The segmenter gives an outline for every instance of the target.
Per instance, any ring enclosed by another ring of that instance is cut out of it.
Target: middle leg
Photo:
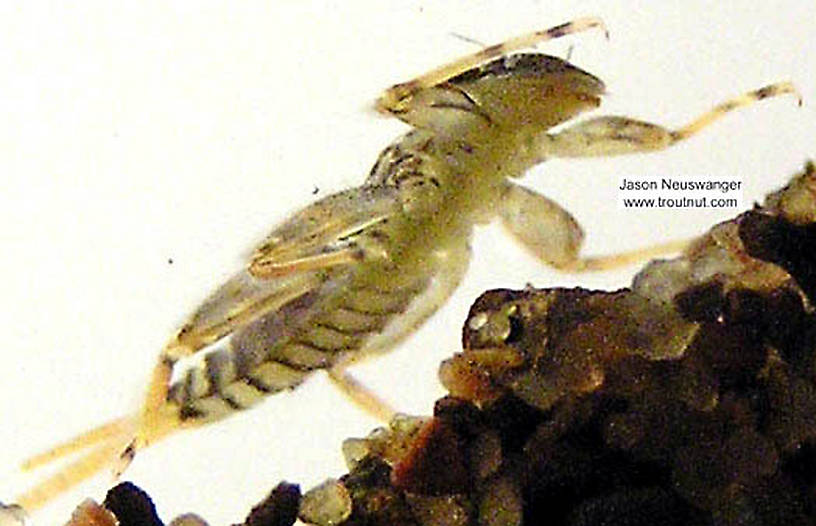
[[[550,199],[529,189],[508,182],[503,190],[500,208],[500,215],[503,225],[523,246],[544,263],[557,269],[572,272],[581,272],[610,270],[655,257],[681,251],[687,246],[690,240],[680,240],[649,246],[641,249],[602,256],[583,257],[579,254],[584,235],[580,226],[570,213]]]

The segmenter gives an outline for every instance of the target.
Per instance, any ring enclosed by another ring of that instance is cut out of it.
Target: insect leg
[[[336,387],[356,405],[381,422],[389,422],[397,412],[389,404],[346,371],[350,363],[341,363],[328,370],[329,377]]]
[[[441,83],[457,75],[489,61],[517,50],[532,47],[542,42],[597,27],[601,28],[608,39],[608,32],[601,19],[594,17],[583,17],[545,30],[541,30],[518,36],[497,44],[485,47],[481,50],[434,69],[409,81],[395,85],[385,90],[376,103],[376,109],[385,114],[398,113],[400,109],[400,103],[418,92]]]
[[[571,214],[552,200],[527,188],[507,182],[503,191],[500,209],[500,216],[504,227],[528,250],[543,262],[555,268],[572,272],[605,270],[627,265],[650,258],[681,250],[687,245],[688,241],[684,240],[660,244],[629,252],[597,257],[580,257],[579,253],[584,236],[581,227]]]
[[[504,186],[501,197],[500,214],[503,226],[526,248],[542,261],[556,268],[564,268],[576,261],[584,235],[580,226],[570,213],[550,199],[527,188],[507,181]]]
[[[761,100],[785,94],[794,94],[801,105],[801,97],[791,83],[784,82],[769,85],[733,98],[721,103],[684,126],[675,130],[671,130],[658,125],[625,117],[615,116],[598,117],[577,124],[555,134],[547,134],[539,143],[539,153],[542,160],[548,157],[582,157],[616,155],[662,150],[690,137],[731,111],[754,103]]]
[[[763,87],[733,98],[718,105],[683,127],[672,132],[672,142],[676,142],[688,138],[734,109],[750,105],[761,100],[774,97],[785,94],[791,94],[797,98],[797,105],[802,106],[802,96],[790,82],[782,82]]]
[[[571,272],[581,272],[604,271],[619,268],[647,260],[682,252],[694,239],[683,239],[650,245],[640,249],[602,256],[580,257],[561,267],[556,267]]]
[[[540,160],[550,157],[582,157],[616,155],[661,150],[690,137],[731,111],[764,99],[785,94],[795,94],[801,105],[801,97],[790,83],[785,82],[766,86],[725,101],[678,129],[672,130],[650,123],[624,117],[612,116],[601,117],[584,121],[555,134],[546,134],[538,144]],[[520,242],[545,262],[557,268],[573,271],[590,271],[611,269],[646,259],[683,250],[690,240],[681,240],[650,246],[639,250],[600,257],[580,258],[578,254],[583,235],[578,224],[566,211],[550,200],[514,184],[506,188],[503,197],[501,215],[503,223]]]

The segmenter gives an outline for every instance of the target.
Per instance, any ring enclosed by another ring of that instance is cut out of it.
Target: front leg
[[[801,106],[801,98],[791,83],[779,83],[767,86],[727,100],[701,115],[683,127],[673,130],[654,124],[625,117],[615,116],[600,117],[581,122],[555,134],[543,134],[536,139],[534,145],[540,163],[550,157],[585,157],[618,155],[662,150],[690,137],[731,111],[754,103],[761,100],[785,94],[795,94]]]
[[[539,162],[551,157],[584,157],[618,155],[662,150],[690,137],[731,111],[764,99],[785,94],[795,94],[801,105],[801,98],[791,83],[780,83],[767,86],[727,100],[680,128],[673,130],[654,124],[625,117],[613,116],[600,117],[581,122],[555,134],[544,133],[534,139],[532,147]],[[522,187],[508,183],[503,191],[500,213],[504,225],[518,241],[545,263],[560,269],[572,271],[590,271],[611,269],[680,250],[688,244],[686,240],[654,245],[640,250],[599,257],[583,258],[578,255],[584,234],[577,222],[568,212],[549,199]]]

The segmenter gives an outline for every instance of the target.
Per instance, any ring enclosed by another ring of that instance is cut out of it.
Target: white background
[[[743,179],[747,203],[783,183],[816,149],[816,5],[813,1],[751,2],[665,1],[656,9],[650,1],[502,2],[300,2],[293,8],[270,2],[197,2],[83,3],[5,2],[0,7],[0,334],[0,500],[7,501],[36,479],[16,476],[18,461],[50,444],[136,407],[158,350],[199,300],[241,265],[252,246],[281,218],[320,195],[361,183],[379,151],[406,129],[401,123],[374,116],[369,105],[381,89],[477,48],[453,33],[487,43],[587,15],[600,15],[611,30],[610,42],[594,31],[543,45],[542,50],[562,57],[573,44],[572,61],[605,80],[609,93],[602,110],[679,126],[723,99],[775,81],[794,80],[806,102],[800,109],[790,97],[767,101],[732,115],[671,152],[623,158],[549,163],[524,181],[566,205],[587,228],[586,253],[604,253],[697,234],[733,211],[623,211],[614,206],[620,176],[734,176]],[[255,410],[201,430],[181,434],[141,453],[125,475],[150,492],[166,521],[182,511],[198,511],[214,525],[235,523],[282,478],[303,483],[305,488],[343,471],[339,444],[344,437],[364,435],[377,424],[348,405],[320,374],[295,393],[274,397]],[[459,348],[459,331],[469,304],[484,289],[501,286],[624,286],[634,269],[607,275],[566,276],[540,266],[490,228],[476,232],[472,270],[453,300],[415,336],[390,355],[357,368],[358,376],[402,411],[427,414],[442,391],[435,380],[437,363]],[[36,524],[60,524],[85,495],[101,499],[109,480],[105,474],[35,516]]]

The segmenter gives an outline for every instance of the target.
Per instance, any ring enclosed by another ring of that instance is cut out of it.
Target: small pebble
[[[22,507],[13,504],[11,505],[6,505],[0,502],[0,526],[24,526],[26,523],[26,514]]]
[[[200,516],[191,513],[187,513],[179,516],[174,519],[168,526],[209,526]]]
[[[320,526],[333,526],[341,523],[348,518],[352,510],[352,503],[349,493],[343,484],[334,479],[329,479],[306,493],[303,497],[300,504],[299,517],[303,522]]]

